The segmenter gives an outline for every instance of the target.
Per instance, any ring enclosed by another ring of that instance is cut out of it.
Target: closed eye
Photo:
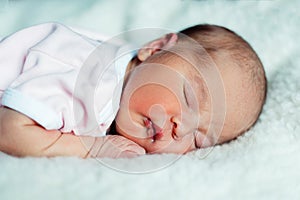
[[[195,92],[193,87],[187,83],[185,83],[184,86],[183,90],[184,96],[186,103],[187,106],[191,109],[195,111],[200,111],[198,110],[199,108],[199,103],[196,97]]]
[[[183,90],[185,101],[187,106],[189,107],[189,105],[190,107],[188,98],[187,94],[187,90],[186,85],[185,83]]]

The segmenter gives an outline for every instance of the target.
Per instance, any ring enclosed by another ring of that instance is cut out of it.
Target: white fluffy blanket
[[[204,158],[205,150],[201,150],[179,157],[172,155],[148,155],[134,159],[102,160],[71,158],[16,158],[0,153],[0,199],[100,199],[252,199],[300,199],[300,93],[300,55],[300,31],[300,1],[259,1],[199,1],[195,0],[167,1],[156,0],[150,1],[129,0],[119,1],[99,1],[93,0],[79,1],[32,1],[19,1],[1,0],[0,5],[0,36],[4,36],[26,26],[48,21],[58,21],[72,26],[112,35],[134,28],[158,27],[176,30],[198,23],[211,23],[225,26],[237,32],[250,42],[261,58],[266,70],[269,84],[267,101],[259,121],[249,132],[228,144],[216,147]]]

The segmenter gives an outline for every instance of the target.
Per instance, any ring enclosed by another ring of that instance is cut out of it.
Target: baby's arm
[[[92,137],[84,136],[76,136],[72,134],[61,133],[59,130],[46,130],[24,115],[8,108],[0,107],[0,150],[7,153],[18,156],[78,156],[83,158],[90,157],[129,157],[146,153],[145,150],[133,142],[121,136]]]

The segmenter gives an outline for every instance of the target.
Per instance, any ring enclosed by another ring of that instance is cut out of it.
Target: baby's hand
[[[145,149],[140,146],[134,142],[122,136],[116,135],[107,135],[109,136],[101,137],[97,137],[87,156],[88,157],[101,157],[118,158],[125,157],[129,158],[134,157],[145,154]]]

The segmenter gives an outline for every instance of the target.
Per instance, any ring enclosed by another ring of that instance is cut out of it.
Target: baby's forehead
[[[210,88],[214,88],[215,82],[222,83],[222,78],[219,72],[218,66],[210,56],[203,48],[196,46],[196,48],[172,48],[168,51],[164,50],[151,56],[147,61],[151,63],[156,63],[167,66],[171,69],[177,70],[175,71],[184,77],[195,90],[200,91],[204,94],[208,93],[207,88],[207,84],[210,85]]]
[[[209,102],[209,92],[206,79],[209,79],[209,77],[206,77],[205,74],[209,74],[202,68],[208,67],[200,64],[202,63],[196,60],[198,59],[193,59],[195,60],[191,61],[191,58],[186,58],[180,55],[176,55],[175,57],[174,55],[172,60],[168,62],[169,66],[176,68],[177,72],[181,74],[184,78],[188,89],[192,90],[195,95],[202,104],[203,106],[207,107]]]
[[[188,84],[195,90],[200,90],[202,94],[203,93],[208,91],[204,91],[205,85],[206,83],[205,78],[205,72],[207,75],[205,68],[207,68],[199,58],[197,60],[196,56],[192,56],[186,57],[184,55],[173,53],[175,52],[163,52],[165,53],[155,55],[150,57],[153,57],[146,61],[152,63],[156,63],[162,66],[168,67],[170,69],[170,73],[176,72],[176,73],[184,78],[187,83]]]
[[[186,54],[175,52],[164,51],[159,53],[155,54],[149,58],[146,62],[151,63],[155,63],[167,66],[174,69],[179,73],[182,74],[187,72],[192,73],[195,75],[200,75],[201,73],[201,69],[200,71],[201,66],[201,62],[199,62],[199,59],[195,58],[198,56],[186,56]]]

